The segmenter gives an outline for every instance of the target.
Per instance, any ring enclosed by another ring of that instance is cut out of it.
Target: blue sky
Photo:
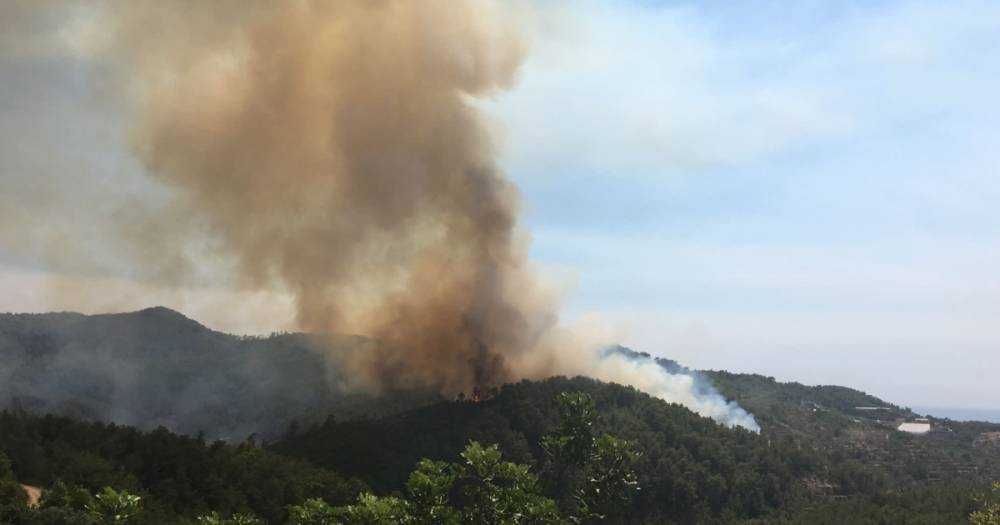
[[[1000,397],[1000,210],[1000,105],[1000,4],[985,2],[776,2],[762,3],[598,2],[553,6],[543,19],[518,88],[486,106],[505,136],[504,164],[523,190],[535,258],[573,271],[577,284],[569,299],[568,313],[604,312],[629,326],[627,343],[699,366],[751,371],[808,382],[850,384],[904,403],[927,406],[988,406]]]
[[[597,312],[624,325],[625,344],[700,367],[759,372],[786,380],[854,386],[905,405],[989,408],[1000,398],[1000,184],[1000,3],[987,1],[921,2],[816,2],[535,2],[524,22],[532,47],[514,90],[479,103],[497,131],[503,167],[521,188],[534,258],[575,282],[563,312],[568,319]],[[33,175],[1,178],[0,219],[28,215],[26,195],[48,186],[59,186],[67,200],[48,194],[49,204],[75,216],[77,226],[99,228],[104,210],[86,196],[114,192],[122,200],[151,191],[125,150],[119,117],[84,89],[99,71],[57,58],[25,65],[0,54],[5,79],[0,84],[0,170]],[[73,283],[55,285],[33,262],[14,232],[0,233],[0,310],[47,310]],[[193,318],[211,316],[213,306],[197,307],[199,291],[157,291],[131,285],[126,278],[102,283],[117,305],[123,296],[186,306]],[[272,297],[249,300],[242,321],[254,325],[274,318]],[[63,308],[102,310],[95,298],[79,296]],[[62,221],[35,213],[36,228],[59,228]],[[52,140],[64,145],[59,158],[44,153]],[[58,176],[68,158],[74,176]]]

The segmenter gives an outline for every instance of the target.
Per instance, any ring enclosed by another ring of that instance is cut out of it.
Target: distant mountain
[[[161,426],[189,435],[204,433],[211,438],[242,439],[253,433],[265,438],[281,434],[293,419],[320,418],[330,412],[346,413],[368,411],[372,404],[367,396],[342,394],[336,387],[339,377],[330,356],[367,343],[364,338],[294,334],[276,334],[269,337],[239,337],[213,331],[173,310],[157,307],[131,313],[88,316],[74,313],[29,314],[0,314],[0,407],[8,406],[36,413],[52,413],[84,419],[109,421],[149,429]],[[380,400],[378,410],[390,410],[396,400],[402,408],[437,398],[428,394]]]

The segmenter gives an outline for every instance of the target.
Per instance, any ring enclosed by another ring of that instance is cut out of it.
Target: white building
[[[905,422],[898,425],[898,430],[901,431],[916,434],[925,434],[931,430],[931,424],[928,422]]]

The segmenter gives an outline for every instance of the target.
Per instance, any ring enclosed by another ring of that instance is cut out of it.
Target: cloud
[[[812,9],[785,3],[754,6],[755,14],[714,4],[671,3],[652,7],[646,4],[592,2],[552,8],[554,22],[537,38],[518,90],[497,102],[492,111],[505,121],[509,134],[508,165],[515,174],[527,178],[574,171],[613,173],[617,176],[661,177],[725,166],[741,166],[860,137],[892,131],[892,126],[948,111],[975,111],[995,86],[997,65],[986,58],[1000,19],[1000,7],[984,2],[958,2],[945,5],[899,2],[855,8],[811,3]]]
[[[589,3],[580,11],[559,10],[563,26],[538,38],[525,70],[520,88],[497,103],[493,111],[504,119],[510,132],[510,168],[515,172],[578,169],[590,172],[612,170],[621,173],[673,172],[754,160],[815,139],[847,132],[855,125],[851,116],[837,111],[839,93],[834,86],[815,84],[787,69],[799,66],[805,51],[780,49],[774,43],[750,37],[736,41],[720,41],[715,21],[690,7],[645,8],[620,4]]]
[[[995,275],[1000,243],[1000,180],[997,176],[1000,77],[999,6],[989,1],[889,2],[850,5],[832,2],[718,3],[593,3],[557,10],[558,23],[536,42],[519,89],[490,108],[507,122],[509,140],[505,164],[524,188],[538,259],[577,269],[579,286],[568,310],[575,314],[601,309],[633,327],[629,341],[636,347],[690,361],[696,365],[755,370],[791,379],[857,385],[896,399],[961,405],[1000,391],[975,377],[982,366],[1000,368],[1000,357],[987,350],[1000,341],[991,319],[1000,314],[1000,281]],[[946,356],[962,364],[931,380],[918,380]],[[874,370],[892,367],[899,379],[864,371],[870,361]]]

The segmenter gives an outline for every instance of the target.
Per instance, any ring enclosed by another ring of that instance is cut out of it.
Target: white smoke
[[[694,373],[671,373],[650,357],[641,356],[631,357],[618,352],[606,352],[603,357],[599,357],[588,373],[599,380],[630,385],[657,398],[684,406],[698,414],[710,418],[727,427],[741,427],[756,433],[760,433],[760,427],[753,416],[733,401],[728,401],[711,385]]]
[[[512,368],[519,371],[524,377],[539,379],[555,374],[570,376],[578,375],[630,386],[664,401],[681,405],[702,416],[710,418],[727,427],[740,427],[756,433],[760,433],[760,426],[752,415],[733,401],[728,401],[699,373],[680,367],[666,367],[647,354],[643,354],[618,346],[609,346],[596,342],[620,340],[623,334],[615,327],[596,316],[589,316],[580,323],[560,327],[542,341],[536,351],[518,357],[512,364]]]

